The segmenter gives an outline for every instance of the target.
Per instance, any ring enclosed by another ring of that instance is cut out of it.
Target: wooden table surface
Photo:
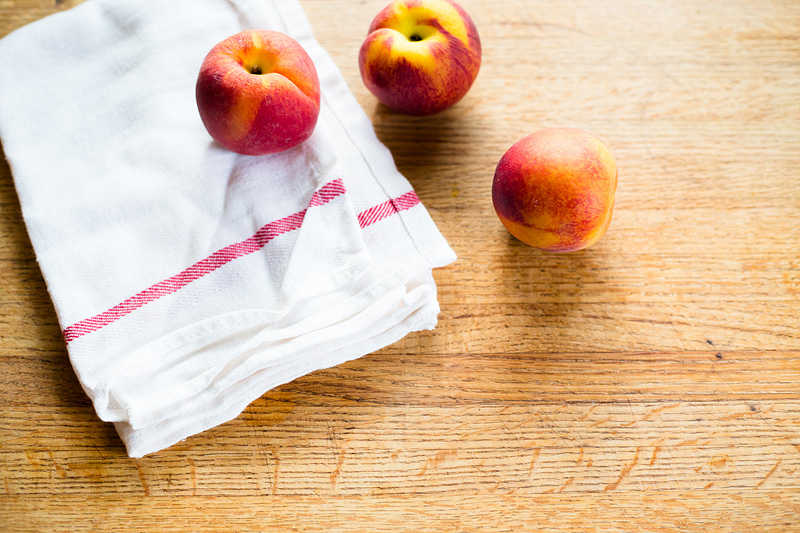
[[[442,309],[439,326],[343,366],[314,373],[265,394],[234,420],[143,459],[129,459],[112,425],[100,422],[72,372],[58,323],[24,226],[9,166],[0,169],[0,531],[536,531],[800,531],[800,3],[795,0],[568,0],[462,0],[483,38],[483,67],[471,92],[453,109],[425,120],[396,115],[379,105],[361,82],[355,58],[370,22],[386,0],[301,0],[319,40],[329,51],[384,142],[457,253],[459,261],[436,272]],[[509,237],[491,208],[493,170],[502,153],[519,138],[549,125],[581,127],[604,139],[616,156],[620,170],[615,217],[604,239],[586,251],[559,255],[536,251]],[[53,12],[70,8],[77,0],[0,0],[0,36]]]

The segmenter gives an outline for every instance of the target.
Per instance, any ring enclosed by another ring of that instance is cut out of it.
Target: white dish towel
[[[439,308],[431,270],[456,260],[453,253],[383,145],[330,57],[315,39],[300,5],[294,0],[90,0],[24,27],[0,40],[0,137],[11,168],[28,231],[63,329],[72,366],[101,419],[114,422],[130,456],[140,457],[231,419],[269,389],[317,369],[333,366],[391,344],[410,332],[435,327]],[[214,44],[243,29],[279,30],[297,39],[314,61],[322,85],[322,111],[313,136],[302,145],[284,153],[259,157],[235,155],[214,143],[204,129],[195,104],[194,87],[201,62]]]

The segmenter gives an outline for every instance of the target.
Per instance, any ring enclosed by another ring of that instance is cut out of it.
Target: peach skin
[[[611,220],[617,183],[617,167],[614,157],[604,143],[594,136],[584,131],[570,128],[552,128],[539,131],[518,141],[504,154],[497,165],[493,181],[492,194],[494,208],[502,223],[511,234],[528,245],[547,251],[564,252],[580,250],[597,242],[607,229]]]
[[[450,0],[395,0],[377,14],[370,27],[368,35],[359,52],[359,67],[365,85],[378,99],[391,109],[407,114],[421,116],[435,114],[453,105],[464,97],[477,77],[481,62],[481,44],[475,24],[461,6]]]
[[[290,37],[279,32],[264,30],[251,30],[236,34],[216,45],[208,54],[202,64],[196,84],[197,105],[202,121],[212,138],[228,149],[246,155],[260,155],[280,152],[301,144],[314,132],[320,109],[320,90],[318,77],[313,62],[301,45]]]

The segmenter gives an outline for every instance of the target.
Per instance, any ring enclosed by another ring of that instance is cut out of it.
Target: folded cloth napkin
[[[140,457],[231,419],[269,389],[317,369],[333,366],[393,343],[412,331],[435,328],[439,308],[431,270],[456,258],[406,179],[399,172],[330,57],[316,40],[297,0],[89,0],[74,8],[25,26],[0,40],[0,136],[12,172],[29,234],[63,330],[72,366],[101,419],[114,423],[131,457]],[[323,107],[312,138],[288,152],[265,156],[241,156],[214,144],[202,125],[193,90],[201,62],[214,44],[241,30],[274,29],[293,36],[312,57],[320,77]]]

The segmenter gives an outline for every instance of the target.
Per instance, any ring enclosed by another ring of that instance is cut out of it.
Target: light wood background
[[[800,3],[795,0],[505,0],[462,0],[479,29],[484,49],[482,71],[468,96],[452,110],[426,120],[399,116],[378,105],[361,82],[355,58],[370,22],[386,0],[301,0],[318,38],[340,67],[354,93],[460,258],[436,273],[442,308],[439,327],[337,368],[317,372],[265,394],[235,420],[144,459],[129,459],[112,426],[99,421],[71,371],[58,324],[24,227],[9,168],[0,163],[0,531],[514,531],[800,531]],[[603,138],[618,158],[620,180],[614,219],[606,236],[591,249],[564,256],[538,252],[509,237],[495,215],[489,198],[494,167],[504,151],[520,137],[547,126],[579,126]],[[1,0],[0,35],[55,11],[71,8],[77,1]]]

